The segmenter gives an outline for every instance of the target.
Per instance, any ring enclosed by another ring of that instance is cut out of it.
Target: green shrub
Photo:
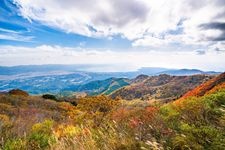
[[[52,144],[56,142],[55,138],[53,134],[53,129],[52,129],[54,122],[50,120],[45,120],[44,122],[33,125],[31,133],[29,137],[28,138],[28,143],[29,149],[45,149],[49,147]]]
[[[24,140],[20,139],[15,139],[13,140],[8,140],[3,147],[4,150],[25,150],[26,148],[26,142]]]

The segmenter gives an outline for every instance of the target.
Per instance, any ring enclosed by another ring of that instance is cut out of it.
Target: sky
[[[32,65],[49,64],[89,64],[98,66],[107,65],[100,71],[129,71],[143,67],[186,68],[192,68],[206,70],[225,71],[225,0],[0,0],[0,66]]]

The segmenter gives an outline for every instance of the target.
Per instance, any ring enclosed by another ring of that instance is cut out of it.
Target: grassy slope
[[[93,81],[84,85],[83,85],[79,87],[79,91],[86,92],[90,95],[95,95],[104,94],[108,95],[112,93],[114,91],[118,89],[127,85],[129,85],[130,82],[129,79],[123,78],[108,78],[110,79],[103,80]]]

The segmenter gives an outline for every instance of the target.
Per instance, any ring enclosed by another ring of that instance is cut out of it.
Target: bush
[[[49,99],[57,101],[57,98],[53,95],[49,94],[45,94],[41,96],[43,97],[41,98],[48,99]]]
[[[25,96],[25,97],[30,95],[26,92],[22,90],[18,89],[12,89],[14,90],[10,90],[8,93],[11,95]]]
[[[5,150],[22,150],[26,149],[26,142],[24,140],[20,139],[16,139],[12,140],[8,140],[5,144],[3,148]]]
[[[31,133],[29,137],[28,138],[28,144],[29,148],[27,149],[45,149],[49,147],[49,146],[55,142],[56,142],[55,138],[53,134],[53,124],[54,122],[50,120],[45,120],[44,122],[35,124],[33,125]]]

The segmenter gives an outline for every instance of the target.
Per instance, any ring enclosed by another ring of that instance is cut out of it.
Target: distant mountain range
[[[69,74],[67,73],[82,72],[91,73],[87,71],[89,67],[90,69],[92,65],[25,65],[23,66],[11,66],[13,67],[0,66],[0,74],[1,76],[6,75],[15,75],[33,73],[44,73],[48,73],[55,72]],[[204,71],[196,69],[173,69],[154,67],[144,67],[137,70],[138,71],[126,72],[93,72],[95,73],[111,75],[116,76],[121,76],[129,78],[131,78],[141,74],[152,75],[162,74],[175,75],[184,75],[203,74],[218,74],[222,72],[208,71]]]
[[[189,75],[204,74],[212,75],[214,74],[218,74],[221,72],[207,71],[203,71],[196,69],[170,69],[172,70],[167,70],[157,73],[158,74],[165,74],[179,76],[179,75],[181,76],[185,75]]]
[[[90,72],[84,71],[91,66],[87,65],[27,65],[29,66],[0,67],[0,91],[8,91],[12,89],[18,88],[27,91],[32,94],[52,93],[56,94],[60,92],[68,92],[66,91],[75,92],[86,92],[91,95],[99,94],[101,93],[105,94],[109,94],[114,91],[122,87],[130,84],[132,79],[141,74],[150,75],[150,76],[164,74],[179,76],[187,75],[204,74],[217,74],[220,72],[209,71],[205,72],[200,70],[192,69],[177,69],[155,68],[140,68],[139,70],[131,72]]]

